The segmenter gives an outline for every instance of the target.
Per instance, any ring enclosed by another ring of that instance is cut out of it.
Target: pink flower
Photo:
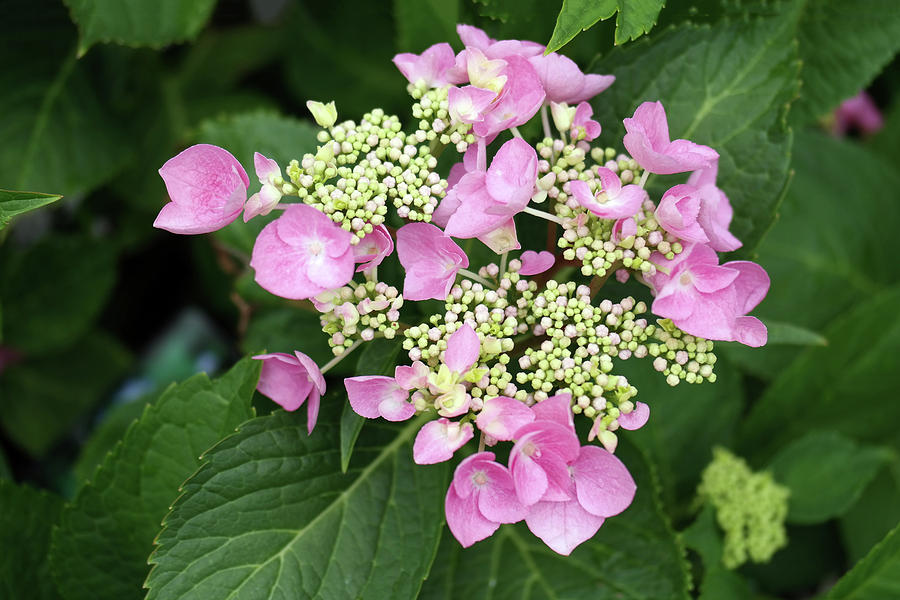
[[[415,413],[415,407],[409,400],[409,390],[398,384],[394,378],[383,376],[360,376],[345,379],[344,383],[351,406],[356,413],[366,418],[375,418],[382,417],[390,421],[401,421],[411,418]]]
[[[650,409],[648,405],[639,401],[634,403],[634,407],[632,411],[628,413],[621,413],[617,420],[621,428],[628,430],[635,430],[639,429],[645,425],[649,419],[650,415]]]
[[[521,268],[518,271],[520,275],[530,276],[539,274],[544,272],[551,268],[555,262],[555,256],[550,251],[542,251],[539,253],[531,250],[527,250],[520,255]]]
[[[600,123],[589,118],[593,115],[593,108],[586,102],[580,102],[575,109],[575,114],[572,122],[570,134],[573,140],[582,140],[591,141],[600,135],[602,129]]]
[[[648,172],[660,174],[670,174],[706,168],[710,167],[718,158],[718,153],[707,146],[696,144],[687,140],[678,139],[670,142],[666,113],[660,102],[645,102],[636,109],[633,117],[624,119],[624,124],[627,132],[623,140],[624,145],[633,158]]]
[[[470,124],[482,121],[486,112],[497,95],[494,91],[469,85],[461,88],[451,86],[448,91],[449,115],[454,122],[460,122]]]
[[[505,221],[525,208],[533,195],[537,174],[537,154],[533,147],[520,138],[513,138],[501,146],[486,172],[474,171],[465,174],[452,189],[454,199],[450,202],[459,202],[458,207],[447,220],[445,231],[448,235],[465,238],[477,237],[500,227]]]
[[[765,345],[767,338],[766,326],[754,317],[746,316],[765,296],[769,287],[769,278],[764,269],[755,263],[744,261],[733,261],[720,266],[715,251],[704,245],[695,243],[688,246],[670,262],[657,252],[650,259],[667,270],[668,275],[661,269],[646,279],[657,295],[650,309],[659,316],[671,319],[675,325],[689,334],[713,340],[735,341],[754,347]]]
[[[477,48],[490,58],[505,58],[512,55],[520,56],[526,58],[540,54],[545,50],[544,46],[535,42],[518,40],[504,40],[498,41],[491,38],[482,30],[473,26],[462,24],[457,24],[457,32],[464,45],[468,48]]]
[[[446,85],[463,83],[467,80],[465,71],[456,67],[456,57],[452,48],[448,43],[438,43],[428,48],[420,55],[409,53],[402,53],[394,56],[393,62],[410,83],[416,85],[421,83],[430,88],[439,88]]]
[[[400,365],[395,368],[395,381],[402,387],[407,390],[414,390],[427,388],[428,382],[428,377],[431,372],[427,365],[420,361],[416,361],[410,366]]]
[[[541,500],[561,501],[569,498],[571,484],[567,465],[578,457],[579,445],[574,430],[555,422],[546,420],[537,420],[521,428],[515,433],[517,440],[510,454],[509,467],[512,474],[518,499],[523,505],[530,506]]]
[[[490,452],[481,452],[464,459],[455,470],[454,477],[446,496],[445,509],[448,526],[451,532],[464,548],[493,534],[501,523],[516,523],[524,517],[526,510],[516,499],[511,478],[507,469],[494,461],[494,454]]]
[[[513,440],[519,429],[534,421],[535,417],[530,408],[522,402],[509,397],[499,396],[485,401],[482,409],[476,419],[476,424],[480,430],[496,440],[505,441]]]
[[[664,193],[655,212],[655,217],[664,230],[684,240],[692,242],[708,242],[705,231],[697,221],[699,215],[701,204],[697,188],[686,184],[680,184],[672,187]]]
[[[214,145],[198,144],[188,148],[166,162],[158,171],[164,181],[171,201],[163,207],[152,226],[179,234],[201,234],[218,230],[235,220],[243,208],[247,198],[246,194],[249,186],[249,178],[240,163],[227,151]]]
[[[397,230],[397,251],[399,259],[406,272],[404,283],[403,295],[406,300],[446,299],[459,269],[468,267],[468,258],[459,246],[434,225],[423,223],[410,223]]]
[[[253,359],[262,360],[263,364],[257,390],[274,401],[288,411],[295,411],[308,399],[307,409],[308,413],[308,433],[311,433],[316,423],[320,404],[320,395],[325,393],[326,386],[322,373],[314,361],[303,353],[295,350],[294,355],[282,353],[274,353],[254,356]]]
[[[506,129],[524,124],[536,114],[545,98],[545,94],[535,70],[528,60],[517,55],[512,55],[502,59],[507,63],[500,76],[506,79],[499,91],[497,98],[483,114],[483,119],[472,124],[474,135],[490,139]]]
[[[305,299],[342,286],[352,279],[354,263],[353,250],[350,241],[353,235],[344,230],[323,213],[306,204],[292,204],[287,206],[282,216],[265,226],[258,236],[254,245],[250,265],[256,272],[255,278],[261,287],[278,296],[291,299]]]
[[[860,91],[857,95],[844,101],[835,111],[835,121],[833,129],[835,134],[844,135],[854,127],[864,134],[871,134],[880,130],[884,123],[881,113],[869,95],[864,91]]]
[[[413,448],[413,459],[418,464],[434,464],[448,460],[453,457],[453,453],[474,437],[474,429],[471,423],[464,423],[452,422],[445,418],[441,418],[424,425],[417,434]]]
[[[546,95],[546,100],[558,103],[576,104],[588,100],[608,88],[615,80],[615,76],[593,74],[585,75],[574,61],[565,56],[553,52],[548,55],[539,54],[531,57],[529,61],[535,69]]]
[[[722,252],[734,250],[742,246],[741,241],[734,236],[728,229],[733,216],[733,210],[727,197],[716,185],[718,161],[714,161],[711,167],[693,172],[689,178],[687,184],[697,187],[697,195],[700,200],[700,208],[697,220],[708,238],[708,245],[715,250]]]
[[[250,197],[244,207],[243,221],[247,222],[252,218],[258,215],[267,215],[278,204],[282,197],[282,189],[275,184],[276,178],[281,178],[281,172],[276,162],[257,152],[254,155],[255,172],[262,186],[261,190]]]
[[[639,211],[643,203],[648,197],[647,192],[638,185],[630,184],[623,187],[619,176],[611,170],[603,167],[595,167],[602,185],[596,195],[592,194],[587,183],[581,180],[573,180],[569,182],[569,190],[582,207],[586,208],[595,215],[604,219],[619,219],[633,216]]]
[[[480,355],[481,347],[480,339],[474,329],[468,324],[463,324],[448,338],[447,347],[442,358],[443,362],[452,372],[463,375],[475,365]]]
[[[374,227],[372,232],[363,237],[357,245],[353,247],[354,261],[357,263],[363,263],[355,270],[358,272],[365,272],[377,267],[388,256],[393,252],[394,244],[390,234],[386,227],[379,225]]]

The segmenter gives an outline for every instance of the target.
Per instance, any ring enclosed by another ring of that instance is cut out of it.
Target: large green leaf
[[[780,483],[788,486],[791,492],[788,518],[789,522],[804,524],[818,523],[843,514],[852,506],[878,471],[891,457],[890,451],[879,447],[859,446],[852,440],[833,432],[812,431],[781,450],[769,465],[774,478]]]
[[[878,600],[898,597],[900,593],[900,526],[898,526],[862,560],[832,588],[827,597],[828,600],[852,599],[857,600]]]
[[[0,561],[0,597],[12,599],[56,600],[59,596],[53,583],[47,558],[50,542],[51,529],[58,519],[63,505],[62,499],[50,493],[35,490],[27,486],[18,486],[8,480],[0,479],[0,551],[3,557]]]
[[[559,50],[581,32],[587,30],[600,20],[605,20],[617,14],[616,20],[615,43],[619,45],[648,33],[655,24],[660,11],[665,4],[665,0],[563,0],[562,7],[557,18],[556,26],[546,48],[548,52]]]
[[[147,561],[159,524],[178,494],[180,485],[200,466],[200,454],[233,431],[239,424],[253,416],[250,403],[262,363],[245,358],[223,377],[212,381],[203,373],[167,390],[155,404],[147,407],[140,419],[129,428],[122,442],[110,453],[89,484],[82,487],[74,501],[64,510],[59,528],[54,530],[51,560],[54,575],[60,589],[68,599],[118,599],[139,597],[141,584],[148,571]]]
[[[900,420],[900,403],[895,401],[899,374],[896,367],[896,358],[900,352],[900,318],[896,310],[900,303],[900,288],[896,286],[860,302],[833,323],[823,334],[831,341],[828,347],[810,347],[770,385],[751,411],[743,426],[742,442],[746,455],[763,460],[772,455],[777,449],[813,428],[829,429],[864,440],[879,441],[896,439],[896,425]]]
[[[687,598],[690,585],[682,543],[672,531],[660,508],[657,483],[651,464],[642,453],[627,443],[620,445],[617,454],[628,467],[638,486],[634,501],[625,512],[606,521],[594,538],[582,544],[568,557],[559,556],[547,547],[522,524],[515,526],[504,525],[490,538],[464,550],[450,534],[445,535],[440,552],[421,596],[425,600],[466,598],[472,600],[493,598],[576,599],[668,599]]]
[[[855,505],[843,515],[839,522],[845,549],[849,561],[854,562],[862,558],[894,527],[900,522],[900,471],[900,463],[894,461],[890,468],[885,468],[876,476]]]
[[[147,580],[148,600],[251,598],[415,598],[433,560],[440,536],[447,471],[445,466],[416,466],[411,459],[411,441],[421,424],[417,419],[401,428],[374,423],[366,428],[347,474],[341,473],[337,407],[323,407],[328,416],[320,420],[312,435],[307,435],[304,417],[282,411],[254,419],[205,455],[205,464],[187,483],[157,539],[158,548],[149,560],[154,566]]]
[[[0,231],[6,226],[14,216],[34,210],[52,203],[60,199],[60,195],[31,192],[16,191],[4,190],[0,189]]]
[[[614,135],[607,141],[621,147],[622,119],[630,116],[641,102],[661,100],[666,110],[671,137],[688,139],[711,146],[720,153],[718,184],[726,193],[735,209],[732,230],[745,244],[741,252],[750,253],[771,225],[789,179],[789,161],[792,137],[785,123],[788,104],[797,93],[799,65],[793,35],[795,18],[789,15],[780,18],[751,20],[740,24],[725,23],[712,28],[685,24],[648,39],[613,50],[594,66],[595,71],[617,75],[616,84],[595,99],[594,104],[605,133]]]
[[[716,522],[715,510],[710,504],[706,504],[693,523],[679,534],[685,545],[699,554],[703,563],[703,576],[700,585],[700,600],[716,600],[726,598],[730,600],[751,600],[753,596],[746,581],[736,572],[725,568],[722,563],[723,545],[722,534]]]
[[[159,47],[193,38],[208,21],[217,0],[194,0],[187,2],[180,0],[65,0],[72,17],[80,31],[79,54],[83,55],[90,47],[98,42],[113,42],[130,46],[146,46]]]

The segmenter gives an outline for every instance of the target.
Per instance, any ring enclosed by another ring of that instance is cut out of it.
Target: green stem
[[[328,371],[339,363],[349,354],[364,342],[361,340],[357,340],[349,347],[340,354],[327,363],[321,368],[321,373],[324,375]]]
[[[546,220],[554,222],[561,225],[563,224],[563,220],[556,216],[546,212],[531,208],[532,207],[525,207],[523,210],[525,213],[542,218]]]
[[[493,290],[495,286],[487,280],[479,275],[466,269],[460,268],[458,274],[473,280]]]

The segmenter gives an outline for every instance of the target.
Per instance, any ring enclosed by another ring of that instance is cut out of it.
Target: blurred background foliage
[[[198,371],[215,372],[247,352],[303,350],[322,363],[330,354],[315,313],[261,292],[243,263],[264,220],[231,226],[212,236],[180,237],[150,227],[167,196],[156,169],[192,142],[223,145],[250,170],[254,150],[284,163],[314,148],[316,130],[305,109],[306,100],[336,101],[341,118],[357,118],[375,106],[410,119],[406,82],[390,61],[396,52],[420,52],[434,42],[449,41],[459,50],[455,23],[477,24],[494,37],[550,41],[560,0],[405,0],[328,3],[287,0],[120,0],[0,0],[0,188],[62,194],[53,206],[17,217],[0,234],[0,476],[71,497],[163,387]],[[655,412],[649,426],[632,436],[655,465],[666,512],[677,530],[692,523],[695,486],[715,444],[734,448],[756,468],[769,467],[793,492],[789,545],[769,564],[724,574],[708,568],[701,592],[802,597],[821,591],[875,546],[900,521],[900,369],[900,270],[891,239],[900,224],[900,69],[894,57],[900,44],[900,12],[892,0],[862,2],[848,11],[842,2],[699,0],[664,7],[651,34],[616,46],[615,19],[602,20],[561,49],[585,69],[616,73],[618,82],[594,101],[607,144],[620,145],[621,122],[641,101],[660,98],[666,104],[675,137],[688,128],[689,116],[707,110],[695,138],[743,161],[727,165],[723,187],[738,207],[735,222],[756,242],[744,251],[768,269],[774,285],[756,313],[770,325],[771,345],[761,350],[723,343],[716,385],[668,387],[641,364],[626,367]],[[836,137],[829,132],[833,109],[865,87],[887,117],[877,134]],[[749,79],[718,84],[714,72],[730,73],[747,63],[717,64],[740,44],[770,67],[748,66]],[[45,497],[48,512],[59,508]]]

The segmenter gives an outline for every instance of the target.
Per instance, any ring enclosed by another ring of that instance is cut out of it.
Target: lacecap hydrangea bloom
[[[307,103],[320,129],[316,150],[281,165],[257,152],[253,164],[260,187],[247,199],[250,181],[240,164],[225,149],[204,145],[190,147],[159,170],[172,197],[155,224],[176,233],[207,233],[236,220],[266,219],[249,262],[259,286],[280,297],[307,302],[319,315],[335,359],[320,367],[294,347],[255,357],[265,362],[258,389],[288,411],[306,404],[311,434],[325,387],[324,374],[356,348],[376,338],[396,341],[407,354],[391,375],[363,374],[343,380],[351,408],[364,418],[405,421],[419,415],[425,422],[414,439],[412,459],[422,466],[460,458],[445,498],[449,531],[466,547],[490,536],[503,524],[521,522],[556,552],[567,555],[630,505],[638,489],[626,466],[615,454],[620,434],[643,427],[652,416],[651,403],[665,398],[640,398],[636,385],[616,371],[621,360],[647,360],[670,385],[715,382],[715,341],[766,344],[766,327],[749,313],[765,297],[770,282],[764,270],[752,262],[719,258],[742,244],[730,230],[733,211],[725,191],[717,186],[719,155],[713,148],[688,140],[670,138],[665,110],[659,101],[644,101],[625,119],[624,152],[595,143],[604,132],[589,103],[616,80],[612,75],[586,74],[570,59],[527,40],[493,40],[475,26],[459,25],[460,52],[441,42],[419,54],[398,54],[393,61],[408,81],[412,120],[405,129],[400,118],[375,108],[358,120],[340,120],[334,103]],[[684,176],[662,194],[651,194],[646,185],[651,174]],[[543,219],[546,239],[520,239],[520,228]],[[523,139],[517,127],[538,119],[544,135],[537,141]],[[497,259],[476,262],[462,248],[483,243]],[[633,296],[609,291],[633,277],[644,291]],[[400,262],[400,278],[379,267],[385,260]]]

